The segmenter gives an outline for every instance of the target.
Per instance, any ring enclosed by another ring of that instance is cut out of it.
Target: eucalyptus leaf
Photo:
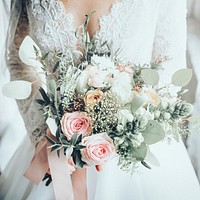
[[[86,166],[86,163],[80,159],[83,157],[81,155],[80,150],[75,150],[77,151],[73,151],[72,158],[73,156],[73,160],[77,168],[83,168],[85,164]]]
[[[36,102],[42,106],[46,106],[46,102],[45,101],[40,99],[36,99]]]
[[[55,66],[54,64],[53,72],[56,72],[57,68],[58,69],[60,62],[58,62],[60,61],[56,62]]]
[[[165,132],[161,125],[156,121],[154,120],[149,120],[148,125],[147,123],[146,129],[142,132],[144,139],[145,143],[150,145],[151,144],[157,143],[158,142],[165,138]]]
[[[73,146],[70,146],[70,147],[66,149],[65,154],[65,155],[67,159],[72,155],[73,151]]]
[[[160,165],[160,163],[156,157],[150,150],[148,146],[147,147],[147,154],[145,158],[146,161],[155,166],[159,167]]]
[[[57,88],[56,83],[54,79],[52,79],[49,83],[49,88],[51,92],[51,93],[53,96],[54,97],[54,101],[57,102]]]
[[[54,119],[50,117],[46,120],[46,122],[47,124],[52,134],[52,135],[56,136],[57,129],[57,125],[56,124],[55,119]]]
[[[74,147],[78,150],[86,148],[86,146],[82,145],[78,145],[78,144]]]
[[[50,52],[48,52],[44,54],[41,59],[44,60],[48,57],[49,53]]]
[[[41,86],[39,90],[43,98],[48,105],[50,102],[50,100],[44,89],[43,89]]]
[[[143,69],[141,72],[141,76],[144,82],[148,85],[155,86],[157,83],[158,85],[159,79],[159,75],[157,71],[153,69]]]
[[[57,155],[60,159],[60,150],[61,149],[57,150]]]
[[[37,45],[32,39],[30,36],[26,36],[21,45],[20,44],[19,53],[19,57],[21,61],[27,65],[32,66],[38,66],[42,67],[42,65],[37,59],[36,52],[34,51],[37,51],[41,57],[41,54],[40,49]]]
[[[56,144],[56,143],[52,138],[47,135],[45,135],[45,136],[49,143],[53,144],[52,145]]]
[[[19,81],[13,81],[6,84],[2,87],[2,93],[3,95],[11,98],[20,100],[25,99],[29,97],[32,91],[32,83],[27,81],[17,80]]]
[[[133,101],[132,100],[131,107],[132,113],[135,113],[145,102],[144,98],[140,97],[141,96],[136,96]]]
[[[63,147],[59,146],[61,145],[56,145],[51,148],[51,152],[55,151]]]
[[[183,87],[187,85],[190,81],[192,77],[192,69],[184,68],[185,69],[181,69],[175,72],[172,77],[172,83],[173,85]]]
[[[71,144],[74,145],[76,144],[77,140],[78,133],[76,131],[72,136],[71,140],[70,141]]]
[[[56,138],[59,139],[60,137],[61,131],[61,127],[59,125],[56,131]]]
[[[145,159],[147,152],[147,148],[145,143],[142,143],[139,147],[134,149],[133,153],[133,157],[137,159],[139,161],[143,161]]]
[[[141,161],[141,164],[145,166],[146,168],[151,169],[151,168],[145,161]]]

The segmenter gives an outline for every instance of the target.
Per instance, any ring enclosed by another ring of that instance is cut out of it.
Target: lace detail
[[[104,42],[109,40],[111,42],[112,39],[112,43],[119,43],[116,41],[119,41],[125,37],[126,37],[127,29],[129,27],[128,20],[130,18],[131,8],[134,2],[135,1],[129,0],[122,0],[114,3],[113,4],[110,10],[107,15],[104,15],[99,18],[99,20],[100,26],[99,31],[97,31],[93,37],[97,38],[103,41]],[[119,12],[119,11],[123,11],[124,12]],[[114,26],[115,28],[112,27]]]
[[[168,56],[172,59],[170,61],[165,63],[163,66],[166,69],[161,73],[162,83],[169,83],[171,80],[172,73],[181,68],[186,67],[186,11],[186,5],[185,1],[177,0],[176,2],[172,2],[172,0],[168,0],[162,3],[161,1],[159,13],[157,21],[156,33],[155,33],[153,53],[153,58],[157,58],[159,56]],[[180,8],[180,5],[184,7]],[[173,7],[171,6],[173,3]],[[169,12],[170,10],[170,14],[168,14]]]
[[[54,0],[31,0],[30,4],[29,5],[29,17],[31,30],[30,33],[33,38],[39,45],[42,50],[47,51],[56,51],[61,50],[65,53],[66,48],[75,48],[77,42],[77,38],[75,36],[75,32],[73,28],[73,17],[71,13],[65,13],[63,8],[62,6],[58,1]]]

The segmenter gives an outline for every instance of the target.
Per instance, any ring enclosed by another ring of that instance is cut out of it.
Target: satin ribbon
[[[86,175],[86,169],[78,169],[74,172],[72,176],[70,176],[70,172],[68,166],[68,162],[62,151],[60,154],[60,159],[57,155],[56,152],[51,152],[51,150],[46,148],[51,145],[49,143],[46,139],[42,139],[38,144],[36,147],[34,156],[29,167],[25,173],[24,176],[34,183],[39,184],[50,167],[54,191],[56,199],[57,200],[87,200],[87,196]]]

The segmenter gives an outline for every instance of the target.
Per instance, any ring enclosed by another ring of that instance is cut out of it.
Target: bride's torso
[[[101,43],[106,41],[111,44],[114,51],[120,50],[120,57],[121,59],[143,64],[149,62],[151,59],[157,20],[160,0],[155,0],[151,1],[147,0],[121,0],[113,2],[107,4],[110,6],[106,9],[109,10],[102,15],[102,9],[96,9],[94,15],[99,16],[96,20],[96,27],[92,27],[90,33],[91,38],[98,38]],[[69,12],[66,8],[60,1],[54,0],[45,1],[45,0],[31,0],[28,6],[28,10],[30,29],[30,35],[41,48],[45,52],[57,50],[65,51],[68,48],[76,49],[77,40],[75,32],[80,22],[77,22],[77,17],[69,8]],[[91,10],[92,13],[95,10]]]

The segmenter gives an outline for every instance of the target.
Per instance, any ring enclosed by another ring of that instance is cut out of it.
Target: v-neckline
[[[112,16],[113,13],[115,9],[126,1],[128,0],[116,0],[116,1],[112,3],[107,13],[108,14],[103,15],[98,18],[99,28],[99,29],[94,32],[90,38],[91,40],[97,37],[97,35],[99,35],[104,27],[102,26],[104,25],[103,21],[104,21],[111,16]],[[62,12],[63,16],[70,17],[72,20],[71,25],[73,26],[70,28],[74,29],[71,31],[76,32],[77,28],[74,25],[74,16],[72,12],[67,12],[65,7],[63,3],[58,1],[59,0],[52,0],[55,1],[57,3],[60,8],[61,12]]]

